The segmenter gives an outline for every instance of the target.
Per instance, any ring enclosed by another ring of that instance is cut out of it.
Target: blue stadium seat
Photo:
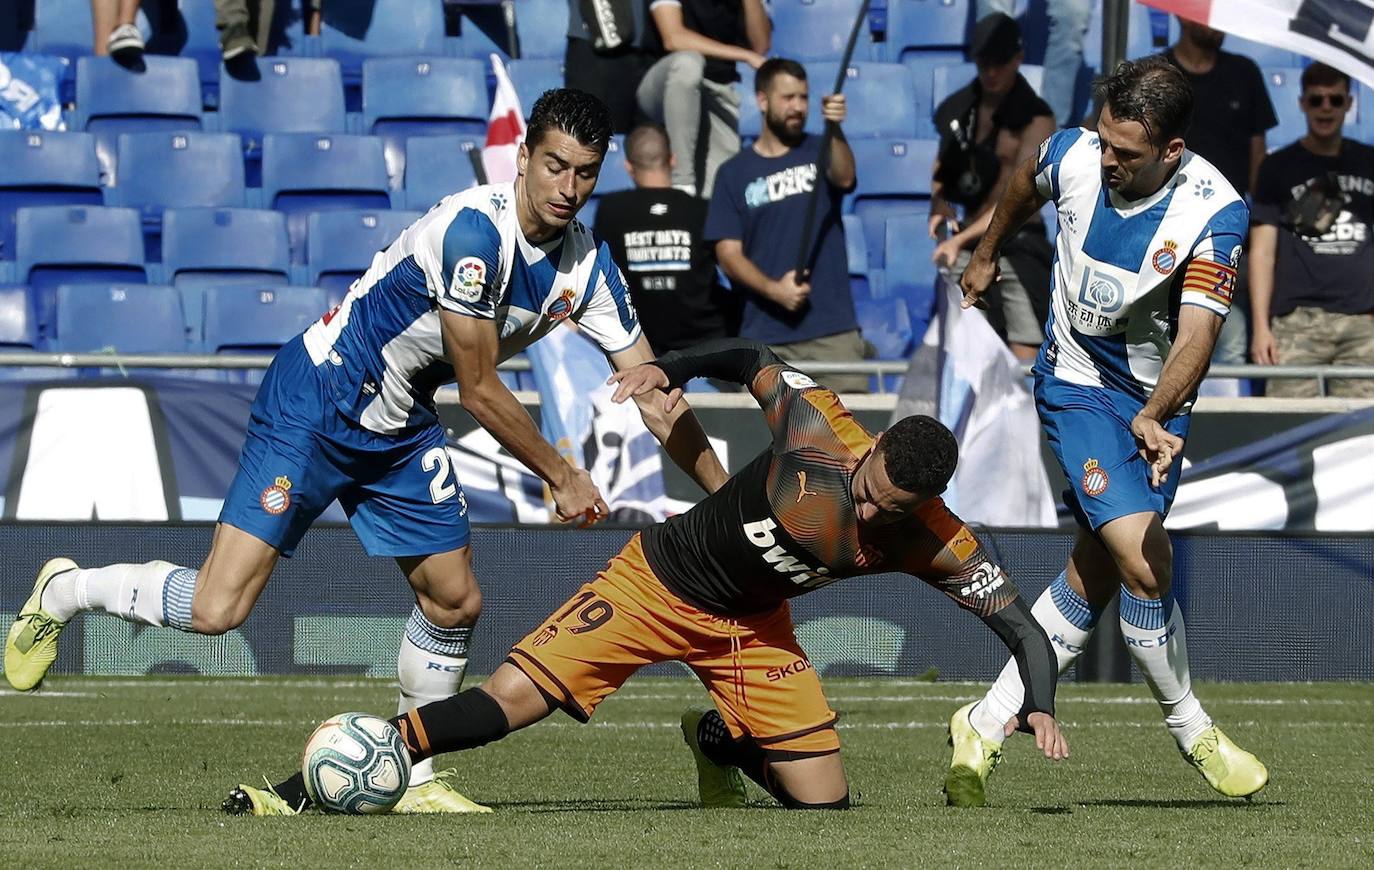
[[[773,25],[771,54],[801,61],[838,61],[842,56],[855,18],[861,5],[861,0],[773,0],[770,8]],[[864,61],[874,59],[874,49],[869,27],[865,25],[861,29],[852,61]]]
[[[859,327],[865,339],[875,346],[879,359],[888,360],[907,359],[913,338],[910,316],[905,301],[895,298],[876,299],[855,298],[855,308]]]
[[[1267,146],[1273,150],[1287,145],[1306,134],[1306,119],[1299,104],[1301,93],[1300,78],[1303,70],[1296,67],[1281,68],[1266,68],[1262,70],[1267,91],[1279,122],[1278,126],[1267,132],[1266,139]]]
[[[739,127],[742,143],[746,146],[760,135],[762,127],[762,118],[757,102],[757,97],[754,88],[755,71],[746,63],[736,63],[736,68],[741,80],[737,85],[741,97]]]
[[[388,174],[393,186],[399,188],[404,180],[405,143],[410,137],[424,135],[461,134],[484,137],[489,108],[484,64],[476,59],[440,58],[379,58],[365,61],[362,68],[362,104],[363,132],[382,137]]]
[[[934,313],[937,270],[931,259],[935,245],[928,232],[928,214],[894,215],[885,222],[886,271],[885,294],[889,297],[903,300],[908,308],[914,338],[919,340]]]
[[[141,225],[138,212],[132,209],[97,206],[46,206],[20,209],[17,214],[15,277],[32,288],[39,327],[45,336],[50,336],[54,322],[55,288],[59,285],[97,282],[135,284],[147,283]]]
[[[908,70],[912,79],[915,97],[914,110],[916,116],[917,138],[939,138],[939,133],[935,129],[933,122],[934,110],[937,104],[933,97],[933,86],[936,70],[948,66],[964,64],[964,53],[939,50],[917,52],[910,52],[903,58],[902,63]]]
[[[37,319],[29,289],[22,285],[0,285],[0,349],[9,350],[27,350],[41,348]],[[5,374],[6,368],[0,368],[0,375]]]
[[[854,62],[847,68],[843,91],[848,105],[844,131],[849,138],[876,137],[914,138],[917,131],[916,113],[917,95],[909,70],[900,64],[868,62]],[[808,130],[819,133],[823,130],[821,98],[832,91],[839,70],[838,63],[812,63],[807,65],[810,98],[809,105]]]
[[[338,61],[325,58],[269,57],[257,59],[253,68],[258,78],[240,78],[221,68],[219,129],[243,135],[249,186],[256,186],[263,136],[267,133],[343,133],[347,129],[342,79]]]
[[[858,172],[857,187],[848,199],[847,211],[859,216],[863,224],[871,260],[874,251],[885,244],[885,221],[894,214],[911,213],[928,210],[933,165],[938,143],[932,140],[899,140],[873,139],[850,142],[855,155]]]
[[[384,249],[410,224],[421,216],[419,211],[399,211],[350,210],[313,213],[309,216],[307,249],[309,284],[325,289],[330,307],[342,299],[351,283],[363,274],[370,265],[375,254]]]
[[[121,134],[118,140],[120,183],[110,190],[110,204],[141,209],[143,219],[146,250],[150,261],[160,260],[162,212],[167,208],[202,206],[242,207],[246,204],[241,140],[234,134],[185,132],[159,133]]]
[[[614,135],[608,145],[608,149],[602,164],[595,190],[595,196],[621,191],[633,189],[634,184],[626,168],[625,139],[624,135]]]
[[[565,53],[569,14],[567,0],[516,0],[515,5],[517,35],[519,40],[521,57],[531,59],[558,59],[560,63]],[[527,112],[531,104],[523,104]]]
[[[206,287],[204,301],[203,350],[208,353],[224,354],[245,353],[252,354],[273,353],[301,332],[328,310],[325,290],[316,287],[227,285]],[[260,383],[265,372],[257,368],[219,371],[215,379],[237,383]]]
[[[163,285],[101,284],[64,284],[56,289],[56,334],[53,344],[55,350],[62,352],[96,352],[106,350],[128,353],[186,352],[188,348],[181,299],[175,288]]]
[[[508,65],[508,71],[525,117],[529,117],[535,102],[545,91],[563,87],[565,79],[562,57],[557,59],[549,58],[521,59],[512,60]]]
[[[971,0],[898,0],[888,4],[888,29],[886,37],[886,59],[892,62],[902,62],[909,54],[932,48],[961,49],[966,45],[968,29],[972,21]]]
[[[293,262],[304,263],[308,214],[315,211],[362,208],[369,209],[389,209],[391,205],[386,168],[380,140],[367,136],[323,136],[299,134],[270,134],[264,137],[262,176],[262,200],[264,206],[286,213]]]
[[[90,55],[93,47],[91,5],[89,0],[32,0],[33,26],[25,44],[25,50],[74,58]]]
[[[77,64],[77,107],[73,116],[73,129],[95,133],[97,152],[110,184],[116,183],[117,135],[126,132],[183,131],[201,129],[201,99],[196,64],[189,59],[146,55],[144,71],[133,71],[105,57],[82,57]]]
[[[842,221],[846,246],[846,256],[850,281],[851,292],[855,299],[873,297],[874,293],[869,277],[869,258],[866,239],[861,222],[856,215],[842,215]]]
[[[444,197],[477,184],[471,160],[475,148],[479,157],[482,143],[471,138],[455,135],[450,136],[416,137],[407,141],[406,150],[405,204],[408,209],[426,210]]]
[[[410,57],[439,56],[444,54],[444,14],[442,0],[368,0],[368,2],[328,3],[324,4],[318,45],[323,55],[340,62],[345,85],[356,86],[359,80],[364,59],[376,57]]]
[[[1221,50],[1250,57],[1259,67],[1299,67],[1303,65],[1303,57],[1290,51],[1265,43],[1255,42],[1227,33]]]
[[[98,205],[103,202],[98,165],[92,136],[84,133],[54,133],[39,131],[4,130],[0,132],[0,201],[0,259],[11,260],[15,258],[15,211],[22,207],[71,204]]]
[[[166,210],[163,220],[163,279],[182,290],[188,324],[197,335],[202,319],[202,291],[204,287],[230,284],[263,286],[290,283],[290,255],[285,216],[278,212],[250,209],[185,208]]]

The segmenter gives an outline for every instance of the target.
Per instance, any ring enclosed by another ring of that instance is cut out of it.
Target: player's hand
[[[960,305],[964,310],[975,306],[986,309],[988,305],[981,300],[988,288],[996,281],[1000,280],[1000,268],[995,261],[981,256],[975,251],[960,279],[960,289],[964,293]]]
[[[587,471],[570,467],[569,472],[565,479],[556,485],[550,483],[550,492],[555,504],[555,511],[560,521],[566,522],[579,521],[581,525],[591,524],[609,515],[609,509]]]
[[[790,270],[772,284],[769,295],[774,302],[789,312],[795,312],[799,310],[807,303],[811,290],[809,282],[798,282],[796,270]]]
[[[612,397],[613,402],[622,403],[629,398],[646,394],[655,390],[667,390],[670,380],[660,367],[651,363],[643,363],[624,370],[613,373],[606,384],[616,384],[617,387]],[[683,393],[682,388],[674,388],[668,392],[664,405],[664,411],[669,414],[675,408]]]
[[[846,102],[843,94],[834,94],[822,97],[822,117],[825,121],[840,124],[844,122],[846,115]]]
[[[932,257],[932,261],[936,266],[953,267],[963,247],[960,243],[951,238],[940,242],[935,248]]]
[[[1049,760],[1063,760],[1069,756],[1069,746],[1056,720],[1044,712],[1034,712],[1027,716],[1028,728],[1035,736],[1037,746]],[[1019,727],[1019,717],[1013,717],[1005,727],[1005,736],[1010,736]]]
[[[1256,323],[1254,330],[1250,348],[1251,356],[1255,364],[1262,365],[1277,365],[1280,361],[1276,339],[1269,326]]]
[[[1183,439],[1169,432],[1157,421],[1152,418],[1139,414],[1133,418],[1131,425],[1132,434],[1137,442],[1139,455],[1151,466],[1151,485],[1157,488],[1167,482],[1170,468],[1175,457],[1181,455],[1184,444]]]

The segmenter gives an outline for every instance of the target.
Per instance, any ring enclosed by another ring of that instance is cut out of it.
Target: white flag
[[[516,91],[500,58],[494,52],[490,57],[496,79],[496,85],[482,157],[488,183],[510,182],[516,178],[516,159],[519,145],[524,139],[526,128],[524,117]]]

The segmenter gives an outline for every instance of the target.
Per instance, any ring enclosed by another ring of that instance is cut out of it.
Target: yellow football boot
[[[1214,790],[1227,797],[1250,797],[1264,787],[1268,781],[1268,772],[1264,765],[1251,753],[1235,745],[1218,727],[1214,725],[1202,733],[1190,749],[1181,753],[1187,762],[1196,769]]]
[[[704,808],[728,808],[743,807],[747,805],[747,792],[743,777],[739,769],[735,767],[718,765],[707,757],[699,745],[698,730],[701,719],[714,710],[704,707],[690,707],[681,716],[681,727],[684,739],[694,755],[698,776],[698,789],[701,802]]]
[[[56,658],[58,637],[65,624],[42,609],[41,604],[42,593],[52,578],[61,573],[79,568],[70,558],[54,558],[45,563],[38,572],[32,592],[20,611],[8,633],[4,654],[4,669],[7,680],[18,691],[28,691],[36,687],[43,679]]]
[[[953,749],[951,764],[945,778],[944,789],[948,806],[981,807],[986,805],[985,789],[988,778],[1001,759],[1001,747],[982,738],[970,722],[969,714],[978,702],[974,701],[956,710],[950,720],[948,728],[949,744]]]
[[[458,792],[447,780],[456,776],[456,769],[452,768],[436,772],[432,780],[409,788],[391,812],[404,814],[427,813],[492,813],[491,808],[478,804]]]
[[[232,815],[275,816],[290,816],[299,815],[300,807],[293,807],[277,794],[270,785],[265,789],[241,784],[232,790],[220,808],[225,812]]]

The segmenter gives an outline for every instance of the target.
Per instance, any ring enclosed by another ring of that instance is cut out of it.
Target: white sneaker
[[[107,51],[111,56],[122,57],[140,55],[145,51],[145,44],[141,33],[135,24],[125,24],[117,27],[111,32],[107,40]]]

